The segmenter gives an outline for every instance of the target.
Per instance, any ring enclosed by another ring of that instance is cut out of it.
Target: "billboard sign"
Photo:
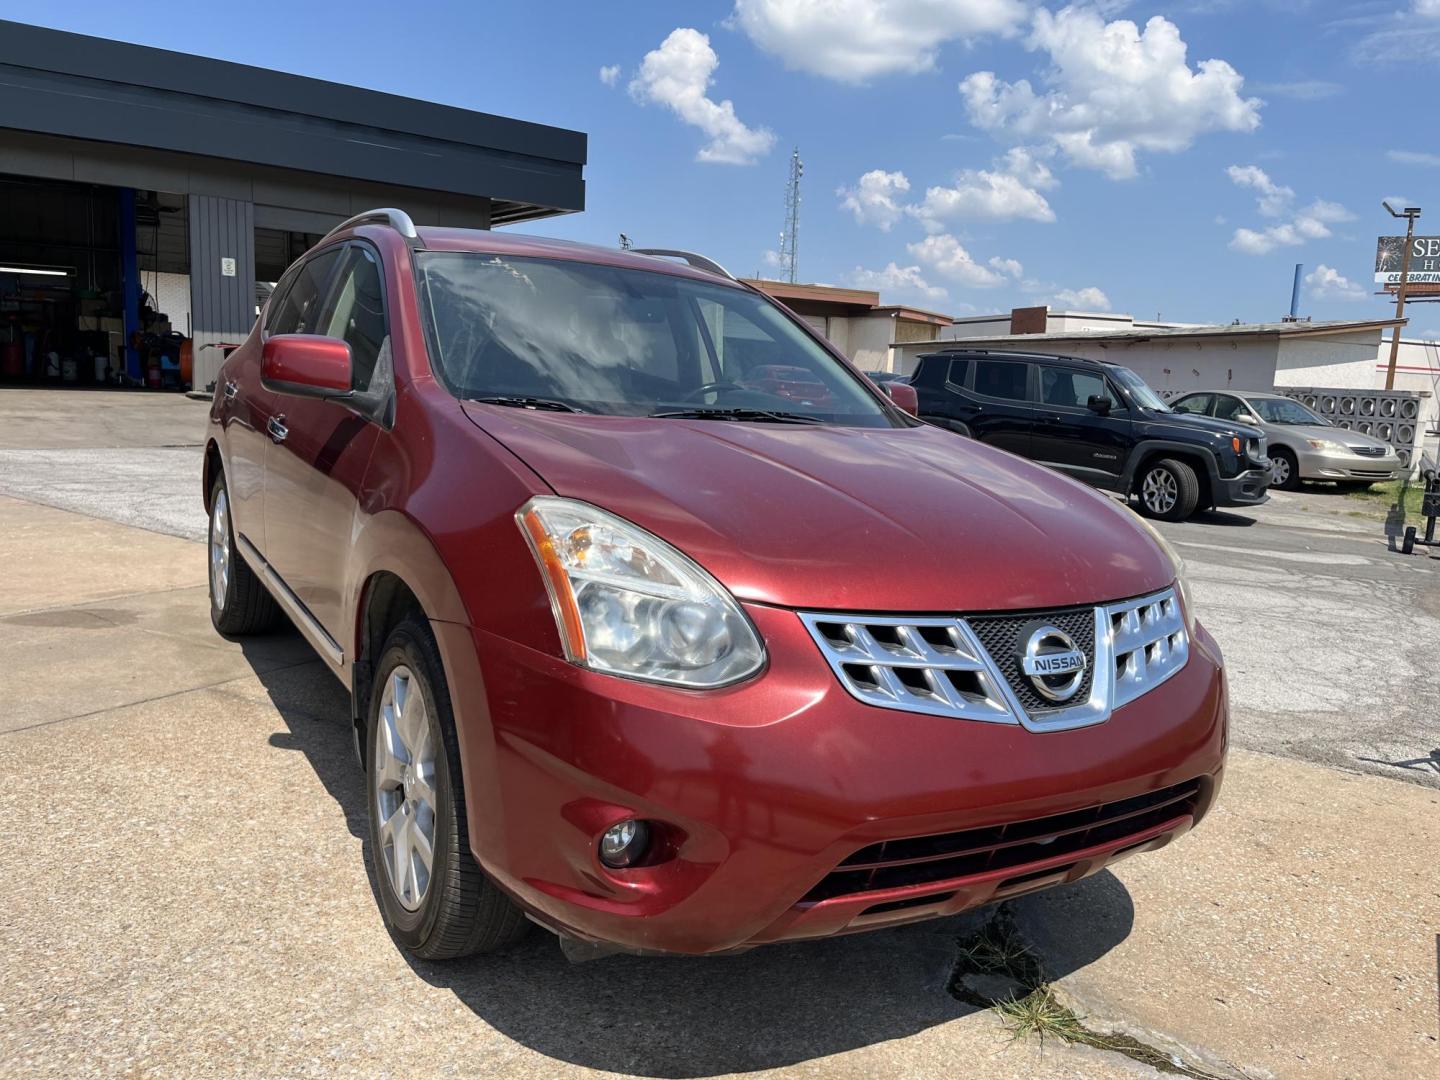
[[[1410,262],[1408,280],[1410,284],[1425,284],[1440,285],[1440,236],[1413,236],[1411,240]],[[1378,238],[1374,280],[1376,284],[1393,287],[1399,286],[1406,238],[1402,236],[1383,236]]]

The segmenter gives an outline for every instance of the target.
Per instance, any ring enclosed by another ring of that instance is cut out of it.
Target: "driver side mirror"
[[[1114,406],[1114,402],[1108,395],[1091,395],[1087,401],[1087,407],[1092,411],[1100,415],[1104,416],[1109,414]]]
[[[352,358],[349,344],[341,339],[314,335],[283,334],[270,337],[264,344],[262,353],[261,376],[262,385],[272,392],[294,396],[324,399],[344,398],[352,395]]]
[[[887,394],[898,408],[913,416],[918,416],[918,395],[916,389],[908,383],[893,381],[886,381],[878,384],[881,390]]]

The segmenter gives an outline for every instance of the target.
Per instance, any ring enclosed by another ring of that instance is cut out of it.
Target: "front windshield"
[[[1275,397],[1257,397],[1249,399],[1249,403],[1264,422],[1281,425],[1312,425],[1329,426],[1329,422],[1311,411],[1300,403],[1289,398]]]
[[[1159,412],[1169,412],[1171,408],[1135,373],[1127,368],[1117,365],[1109,368],[1110,375],[1125,388],[1139,407]]]
[[[669,274],[561,260],[459,252],[423,252],[417,256],[437,375],[461,399],[499,398],[608,415],[702,414],[731,419],[763,418],[768,412],[850,426],[895,427],[891,413],[824,349],[765,298],[746,289],[702,282]]]

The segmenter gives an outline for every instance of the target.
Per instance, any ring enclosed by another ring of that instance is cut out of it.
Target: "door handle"
[[[238,384],[232,380],[228,380],[224,383],[223,392],[224,399],[228,403],[233,401],[238,391]]]
[[[288,429],[284,424],[284,414],[269,417],[267,424],[268,430],[272,439],[276,443],[283,442],[288,435]]]

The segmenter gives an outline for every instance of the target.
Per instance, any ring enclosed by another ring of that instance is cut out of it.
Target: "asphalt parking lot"
[[[407,961],[382,930],[367,877],[363,798],[349,743],[347,698],[294,633],[234,645],[208,626],[198,468],[204,404],[177,397],[126,393],[0,390],[0,692],[7,844],[0,848],[0,922],[9,948],[0,999],[0,1073],[11,1075],[480,1075],[1109,1076],[1155,1075],[1152,1068],[1118,1054],[1051,1041],[1010,1043],[1001,1017],[949,993],[962,942],[995,917],[993,911],[891,931],[704,961],[611,958],[573,966],[541,931],[503,955],[444,966]],[[1076,885],[1009,902],[1006,912],[1062,998],[1094,1029],[1123,1031],[1193,1070],[1219,1076],[1433,1075],[1439,1067],[1440,833],[1440,560],[1390,553],[1379,519],[1353,516],[1343,500],[1318,490],[1281,495],[1254,511],[1214,514],[1164,530],[1187,560],[1199,612],[1228,655],[1236,745],[1218,810],[1191,838]]]

